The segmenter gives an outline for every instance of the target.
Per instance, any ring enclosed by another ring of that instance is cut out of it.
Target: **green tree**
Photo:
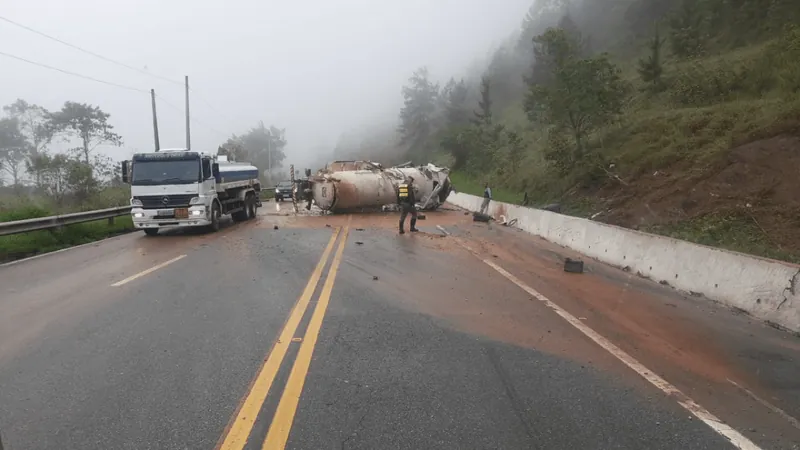
[[[86,201],[91,195],[99,189],[100,183],[95,175],[97,165],[87,164],[78,158],[69,158],[65,161],[59,161],[63,166],[64,171],[63,184],[62,186],[65,191],[72,193],[78,202]]]
[[[398,130],[401,136],[401,144],[409,145],[412,152],[421,152],[426,140],[431,136],[434,130],[434,123],[440,87],[429,79],[429,72],[425,66],[416,70],[409,79],[408,85],[402,88],[404,103],[399,115],[400,123]]]
[[[67,140],[78,139],[81,145],[71,150],[79,155],[86,165],[92,165],[92,156],[97,147],[101,145],[107,145],[122,146],[122,137],[113,131],[114,127],[108,122],[110,115],[99,108],[88,104],[66,101],[60,111],[54,112],[49,115],[49,129],[56,134],[63,134]]]
[[[481,79],[480,92],[479,109],[474,112],[474,123],[479,126],[492,126],[492,100],[490,79],[485,76]]]
[[[440,141],[440,146],[453,157],[453,161],[452,168],[460,170],[466,167],[470,156],[478,151],[479,136],[475,127],[460,125],[462,126],[451,127],[447,129]]]
[[[469,110],[467,106],[469,95],[469,90],[463,78],[457,82],[451,78],[444,90],[442,97],[446,100],[444,110],[445,118],[447,126],[460,126],[469,123]]]
[[[53,130],[48,126],[50,114],[48,110],[38,105],[31,104],[22,99],[18,99],[13,103],[3,107],[4,111],[11,117],[16,118],[19,122],[21,130],[28,140],[32,145],[32,151],[35,153],[45,150],[52,140],[53,136]]]
[[[531,76],[527,78],[528,85],[543,85],[553,82],[556,74],[567,62],[579,56],[579,44],[576,39],[564,30],[559,28],[548,28],[544,33],[534,38],[534,49],[533,47],[534,61]]]
[[[553,125],[557,131],[568,130],[574,139],[574,161],[580,160],[586,149],[586,140],[590,132],[600,126],[605,124],[620,112],[628,87],[620,77],[620,70],[608,60],[607,55],[600,55],[592,58],[568,60],[555,70],[553,81],[550,85],[533,85],[526,100],[529,115]]]
[[[648,45],[650,53],[646,59],[639,59],[637,69],[642,81],[648,84],[647,89],[653,92],[658,92],[664,89],[664,83],[662,78],[663,70],[663,63],[661,53],[661,48],[664,42],[660,35],[658,27],[656,26],[654,36],[649,39]]]
[[[670,19],[670,42],[672,53],[681,58],[699,56],[704,52],[708,38],[708,33],[709,15],[707,7],[706,0],[683,0]]]
[[[20,178],[23,172],[24,164],[27,155],[30,151],[30,146],[21,130],[19,120],[15,118],[0,118],[0,174],[4,173],[10,177],[15,189],[19,189],[20,185]]]
[[[591,47],[589,39],[586,39],[578,26],[573,19],[571,15],[567,12],[559,21],[557,28],[563,30],[572,40],[575,46],[575,51],[577,56],[584,57],[591,55]]]
[[[42,163],[41,155],[45,153],[53,137],[53,129],[48,125],[50,114],[48,110],[38,105],[31,104],[22,99],[18,99],[13,103],[3,107],[4,111],[11,117],[16,118],[19,122],[21,130],[30,145],[30,151],[26,153],[25,169],[28,174],[32,176],[37,189],[42,189],[45,167]]]
[[[241,135],[234,135],[219,147],[220,154],[228,155],[231,160],[249,162],[259,168],[261,174],[268,172],[271,176],[275,169],[281,168],[286,157],[285,150],[287,142],[285,138],[285,129],[280,129],[274,126],[267,126],[262,122]]]

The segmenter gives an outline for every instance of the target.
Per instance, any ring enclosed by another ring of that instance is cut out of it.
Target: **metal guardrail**
[[[131,206],[119,207],[90,211],[65,214],[61,215],[29,219],[7,222],[0,222],[0,236],[22,233],[40,230],[59,228],[68,225],[106,219],[113,221],[113,218],[130,214]]]

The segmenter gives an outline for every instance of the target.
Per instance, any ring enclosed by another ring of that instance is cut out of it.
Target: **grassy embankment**
[[[45,230],[0,237],[0,262],[6,262],[77,245],[83,244],[132,231],[133,227],[130,216],[122,216],[115,219],[112,225],[106,219],[67,226],[59,230]],[[36,198],[24,200],[12,197],[0,199],[0,222],[12,221],[49,216],[71,212],[101,209],[123,204],[127,202],[129,191],[123,188],[107,189],[77,207],[57,206],[47,199]]]
[[[659,189],[667,196],[689,195],[669,191],[669,183],[691,190],[697,181],[716,175],[723,160],[737,147],[771,137],[800,135],[800,28],[792,28],[770,41],[691,60],[667,59],[664,65],[665,90],[656,94],[636,91],[628,100],[623,114],[616,123],[595,131],[591,137],[599,161],[622,181],[615,180],[595,167],[579,166],[565,176],[559,174],[546,163],[544,156],[547,144],[545,132],[531,125],[522,109],[522,101],[503,111],[499,118],[505,126],[523,132],[528,150],[522,165],[512,177],[489,174],[497,200],[520,204],[525,191],[537,207],[552,202],[561,202],[566,213],[584,217],[608,209],[640,206],[645,196]],[[770,204],[773,211],[775,204],[766,191],[761,198],[738,198],[734,191],[728,201],[696,214],[681,213],[670,217],[666,211],[658,211],[635,225],[638,229],[703,244],[787,261],[800,262],[800,246],[793,246],[780,237],[784,230],[761,227],[759,205]],[[480,196],[483,182],[458,173],[452,176],[457,187],[464,192]],[[618,61],[626,79],[634,86],[641,87],[636,70],[636,60]],[[652,181],[659,171],[669,173],[670,182],[656,187]],[[743,188],[752,180],[740,179]]]

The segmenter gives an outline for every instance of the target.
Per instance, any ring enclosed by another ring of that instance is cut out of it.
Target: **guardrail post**
[[[109,227],[114,225],[114,217],[110,217],[107,219]],[[2,450],[1,448],[0,450]]]

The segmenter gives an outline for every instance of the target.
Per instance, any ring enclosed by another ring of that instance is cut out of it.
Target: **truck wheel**
[[[255,196],[250,195],[252,196],[248,196],[246,203],[248,218],[248,219],[252,219],[256,218],[257,212],[257,202]]]
[[[144,228],[144,233],[148,236],[154,236],[158,235],[158,229],[156,228],[146,228],[145,230]]]
[[[220,227],[219,221],[220,217],[220,209],[218,203],[213,203],[211,211],[211,224],[209,225],[209,229],[211,232],[215,232],[219,231]]]

